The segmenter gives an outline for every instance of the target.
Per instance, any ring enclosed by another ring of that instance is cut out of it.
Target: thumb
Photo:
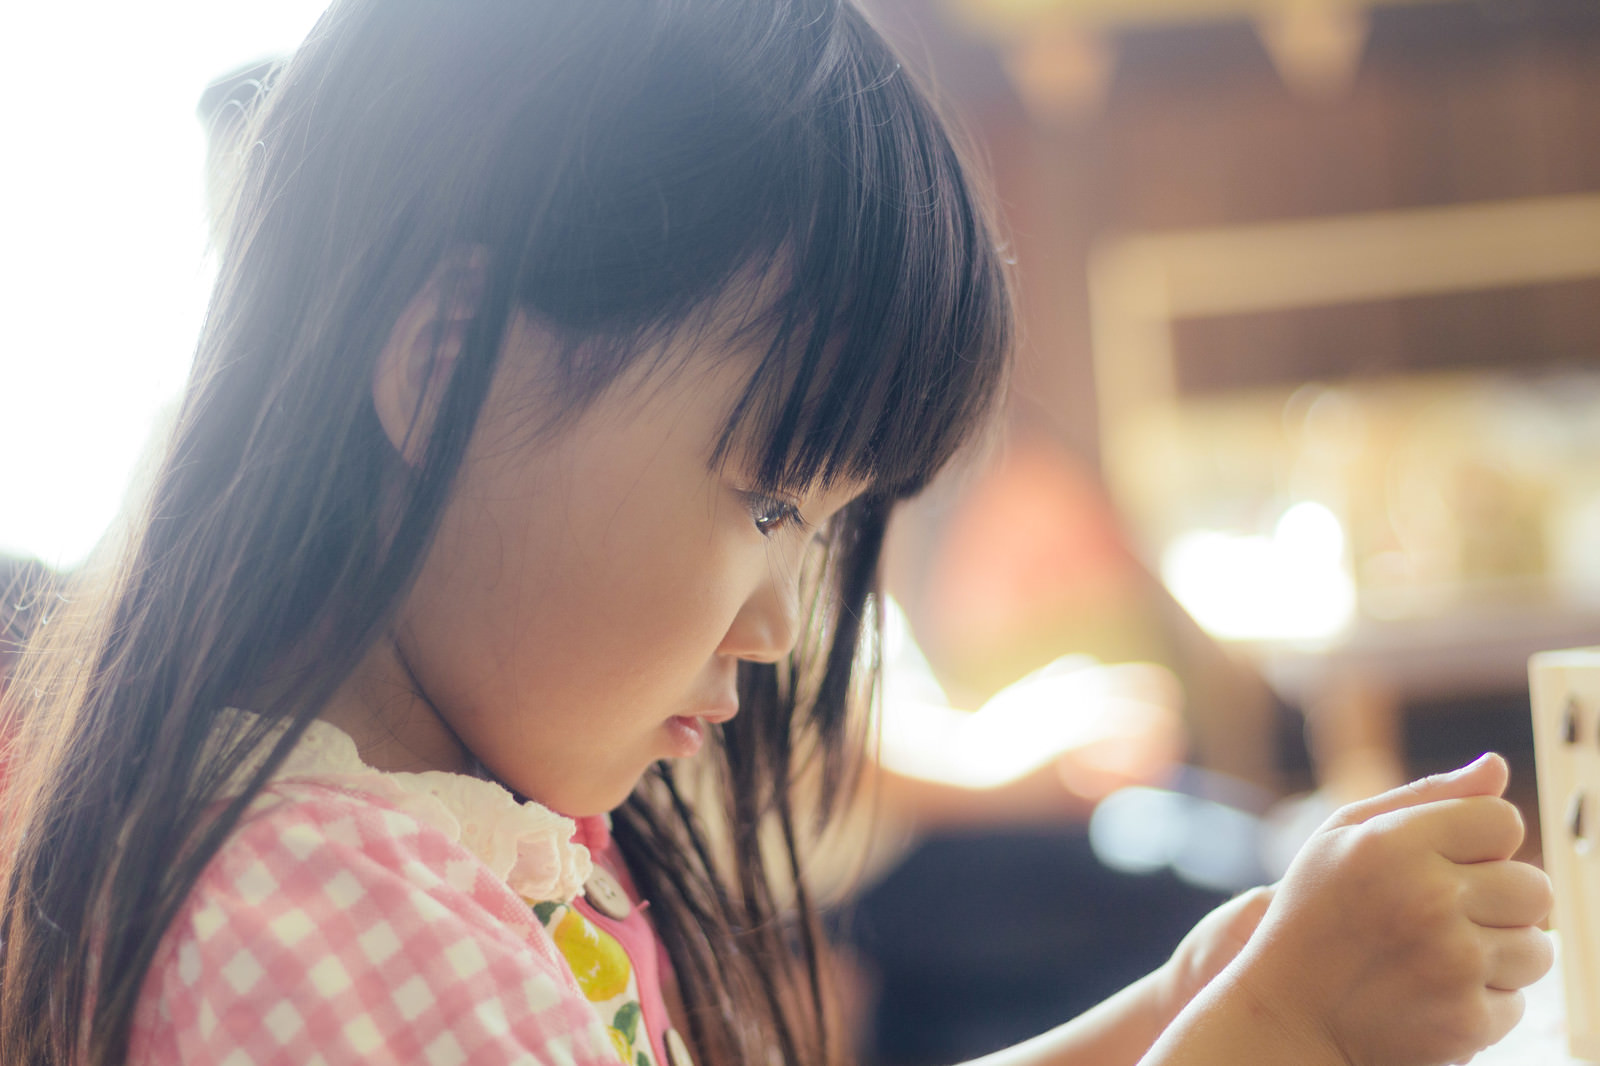
[[[1411,782],[1369,799],[1348,805],[1334,814],[1328,823],[1329,827],[1356,825],[1390,812],[1443,800],[1502,795],[1509,781],[1509,768],[1503,757],[1491,752],[1456,770]]]

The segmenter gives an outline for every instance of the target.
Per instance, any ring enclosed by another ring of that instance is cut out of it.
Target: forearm
[[[1077,1018],[1024,1043],[970,1062],[967,1066],[1135,1066],[1149,1050],[1171,1018],[1166,1003],[1166,971],[1158,969]]]
[[[1199,993],[1156,1040],[1138,1066],[1238,1066],[1239,1062],[1267,1066],[1351,1066],[1328,1034],[1289,1023],[1266,1008],[1245,984],[1226,972]]]
[[[1241,984],[1225,976],[1211,984],[1173,1018],[1167,970],[1152,973],[1085,1014],[1034,1039],[971,1062],[965,1066],[1236,1066],[1240,1063],[1259,1063],[1263,1066],[1350,1066],[1324,1034],[1296,1030],[1265,1010]]]

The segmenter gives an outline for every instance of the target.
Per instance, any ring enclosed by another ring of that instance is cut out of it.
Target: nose
[[[768,663],[780,661],[792,651],[798,639],[800,626],[799,591],[797,581],[773,575],[763,582],[743,604],[724,638],[720,652],[747,661]]]

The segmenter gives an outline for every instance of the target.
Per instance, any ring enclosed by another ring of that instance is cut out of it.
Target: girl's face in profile
[[[717,471],[708,462],[752,365],[741,357],[695,358],[655,373],[632,370],[559,433],[534,437],[528,430],[539,343],[530,329],[516,328],[439,530],[395,633],[403,669],[363,671],[361,700],[414,763],[459,770],[475,755],[498,781],[569,816],[597,813],[619,806],[653,761],[695,753],[709,724],[737,714],[736,667],[739,660],[773,661],[787,654],[798,636],[798,576],[813,533],[855,495],[835,488],[796,499],[758,495],[736,459]],[[409,697],[408,668],[427,702]]]

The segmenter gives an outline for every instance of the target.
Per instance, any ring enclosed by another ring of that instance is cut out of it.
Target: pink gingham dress
[[[331,1066],[390,1062],[410,1066],[617,1066],[618,1054],[605,1026],[527,901],[571,899],[579,893],[592,867],[588,850],[573,840],[575,824],[534,803],[520,803],[496,783],[450,773],[386,774],[363,765],[350,738],[331,725],[315,723],[205,871],[161,943],[135,1011],[129,1066]]]

